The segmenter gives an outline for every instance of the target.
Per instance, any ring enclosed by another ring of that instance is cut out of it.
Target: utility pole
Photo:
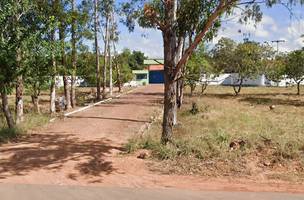
[[[287,41],[283,40],[274,40],[270,42],[278,44],[277,45],[277,53],[279,53],[279,45],[280,43],[284,43]]]

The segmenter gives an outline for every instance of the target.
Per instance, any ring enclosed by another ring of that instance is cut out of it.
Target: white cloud
[[[217,37],[215,37],[211,43],[215,45],[221,37],[227,37],[231,38],[240,42],[243,41],[244,35],[242,34],[250,34],[250,39],[260,42],[277,40],[278,39],[283,39],[287,41],[280,44],[280,51],[291,51],[303,47],[304,43],[302,42],[303,38],[299,38],[304,32],[304,20],[300,21],[292,21],[284,27],[283,25],[284,23],[276,21],[274,18],[268,15],[264,15],[261,22],[254,24],[253,22],[246,24],[240,24],[237,17],[229,21],[225,22],[219,32]],[[139,50],[145,53],[148,57],[153,58],[163,58],[163,43],[161,33],[160,31],[152,29],[145,29],[140,27],[136,27],[135,31],[131,33],[124,29],[121,33],[120,38],[118,49],[121,50],[124,48],[128,48],[132,50]]]
[[[223,25],[223,27],[219,32],[218,36],[213,39],[212,44],[216,44],[221,37],[228,37],[238,41],[242,41],[244,37],[243,33],[247,36],[250,35],[250,39],[260,42],[277,40],[278,39],[282,39],[287,42],[280,44],[280,51],[291,51],[303,47],[304,45],[303,41],[304,39],[300,37],[304,32],[304,20],[300,20],[292,21],[286,26],[281,25],[280,22],[275,21],[271,16],[264,15],[262,21],[256,25],[253,23],[241,24],[234,20],[230,21]],[[240,34],[239,29],[241,32]]]

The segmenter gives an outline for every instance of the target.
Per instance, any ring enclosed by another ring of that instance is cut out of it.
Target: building
[[[134,75],[133,83],[135,81],[137,85],[145,85],[149,84],[149,71],[147,70],[133,70],[132,72]]]
[[[133,70],[132,72],[134,76],[134,77],[130,84],[133,85],[138,85],[157,84],[163,84],[164,82],[164,61],[160,59],[148,59],[143,61],[145,66],[144,70]]]
[[[149,72],[149,84],[163,84],[164,82],[164,61],[159,59],[147,59],[149,60],[145,60],[144,63],[146,65]]]

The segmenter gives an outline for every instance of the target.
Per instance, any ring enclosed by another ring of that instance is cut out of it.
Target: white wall
[[[211,75],[211,78],[207,79],[206,78],[206,74],[202,75],[201,82],[205,82],[207,80],[209,83],[209,85],[232,85],[236,83],[238,78],[238,74],[234,73],[227,73],[225,74],[220,74],[219,76]],[[266,86],[266,80],[265,75],[260,75],[256,77],[258,78],[252,79],[245,79],[243,85],[252,86]]]
[[[59,88],[64,86],[63,80],[63,76],[56,76],[56,87]],[[76,86],[80,86],[81,83],[84,82],[84,81],[85,80],[80,77],[76,77]],[[71,85],[71,76],[68,76],[68,81]]]

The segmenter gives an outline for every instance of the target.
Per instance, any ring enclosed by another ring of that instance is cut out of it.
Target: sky
[[[300,36],[304,34],[304,7],[298,6],[293,7],[292,14],[287,8],[282,5],[276,5],[271,8],[262,7],[263,15],[262,21],[255,26],[253,23],[247,24],[241,24],[238,22],[240,10],[235,10],[235,14],[234,17],[231,16],[222,23],[222,26],[217,35],[208,45],[210,49],[221,37],[228,37],[242,43],[245,35],[250,35],[249,39],[255,41],[263,43],[268,41],[275,49],[277,44],[270,42],[274,40],[285,40],[286,42],[279,44],[279,50],[283,52],[289,52],[304,47],[303,38]],[[163,58],[163,45],[161,32],[159,30],[151,29],[145,29],[137,26],[133,32],[129,32],[125,25],[119,24],[120,39],[117,47],[118,51],[122,51],[125,48],[144,52],[147,57],[152,58]],[[87,42],[91,47],[92,43]],[[120,2],[125,0],[117,0]],[[101,48],[104,45],[100,44]],[[99,43],[102,43],[101,39]]]
[[[276,48],[276,44],[270,42],[274,40],[284,40],[287,42],[279,44],[279,50],[283,52],[295,50],[303,47],[304,45],[301,35],[304,34],[304,7],[297,6],[293,8],[292,15],[288,9],[281,5],[277,5],[272,8],[262,7],[263,15],[262,21],[257,24],[256,26],[252,23],[246,25],[238,23],[238,13],[241,11],[235,10],[235,17],[229,17],[223,24],[217,36],[207,45],[211,47],[222,37],[229,37],[239,42],[243,41],[245,35],[250,35],[250,40],[261,42],[268,42]],[[143,52],[150,58],[163,58],[163,46],[161,32],[153,29],[144,29],[137,26],[134,32],[130,33],[124,25],[120,24],[119,27],[121,33],[118,48],[120,51],[124,48],[128,48],[132,50],[139,50]]]

